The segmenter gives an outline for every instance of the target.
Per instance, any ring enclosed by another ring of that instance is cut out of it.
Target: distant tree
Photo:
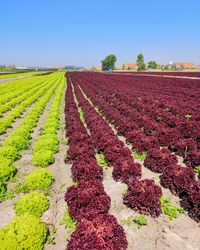
[[[137,59],[136,63],[137,62],[138,69],[136,70],[140,71],[145,70],[145,68],[144,57],[142,53],[139,53]]]
[[[112,69],[113,71],[115,67],[115,63],[117,59],[115,55],[111,54],[112,55],[108,55],[105,59],[101,61],[102,65],[102,70],[107,70]]]
[[[155,61],[149,61],[148,64],[148,68],[151,69],[155,69],[159,66],[158,65]]]

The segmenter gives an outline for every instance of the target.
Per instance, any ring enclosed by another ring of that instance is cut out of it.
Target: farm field
[[[153,72],[149,71],[150,72],[135,72],[137,71],[133,72],[129,71],[131,72],[125,71],[127,72],[120,72],[120,74],[134,74],[139,75],[137,74],[144,75],[150,75],[165,76],[182,77],[186,77],[195,78],[200,77],[200,72],[186,72],[188,71],[184,72],[156,72],[157,71]]]
[[[8,250],[12,249],[81,250],[95,249],[122,250],[145,250],[150,249],[175,250],[200,250],[200,180],[200,79],[146,76],[133,73],[128,74],[122,73],[66,72],[68,73],[55,73],[11,81],[0,85],[0,249]],[[186,77],[198,77],[200,76],[187,73]],[[176,73],[174,76],[184,76]]]
[[[23,76],[27,76],[38,75],[46,73],[46,71],[29,71],[31,72],[27,72],[19,73],[21,72],[17,73],[1,73],[0,71],[0,79],[5,79],[14,78],[18,78]]]

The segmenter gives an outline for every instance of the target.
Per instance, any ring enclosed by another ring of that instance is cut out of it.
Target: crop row
[[[122,181],[128,185],[128,191],[124,198],[124,203],[128,206],[141,213],[147,214],[157,218],[161,213],[160,199],[162,194],[161,188],[157,186],[153,180],[140,180],[141,174],[141,167],[139,163],[134,163],[133,159],[131,155],[131,151],[121,142],[104,119],[95,110],[85,98],[78,87],[75,80],[73,81],[75,88],[75,92],[84,113],[86,121],[91,133],[93,143],[99,152],[103,152],[105,156],[105,160],[113,167],[113,177],[115,181]]]
[[[35,82],[29,84],[26,88],[22,88],[18,90],[15,90],[15,92],[16,96],[15,96],[10,99],[5,97],[7,96],[4,94],[5,99],[3,100],[3,104],[1,104],[0,111],[0,116],[7,111],[10,110],[18,104],[19,104],[24,100],[25,100],[29,97],[33,95],[39,88],[44,87],[42,86],[47,84],[44,82],[38,81],[37,83]]]
[[[33,147],[33,165],[40,167],[46,167],[54,162],[55,159],[53,155],[59,151],[59,147],[58,146],[59,142],[57,134],[57,130],[59,129],[60,104],[64,87],[65,87],[65,83],[63,78],[60,84],[52,101],[52,103],[49,111],[45,121],[42,127],[39,138],[38,139],[35,143]]]
[[[126,249],[127,245],[126,237],[122,228],[118,223],[115,217],[107,213],[110,206],[110,197],[105,193],[102,182],[103,174],[102,168],[97,163],[95,156],[96,153],[95,148],[91,142],[91,138],[81,120],[81,114],[79,113],[74,99],[72,86],[69,78],[68,82],[68,86],[66,94],[66,104],[65,108],[66,118],[66,135],[68,139],[69,147],[67,154],[68,154],[68,160],[72,161],[72,166],[71,170],[73,179],[76,183],[75,185],[68,188],[65,197],[69,211],[70,218],[77,220],[75,230],[72,234],[67,246],[67,249]]]
[[[24,193],[29,192],[14,202],[14,210],[17,216],[16,218],[0,231],[0,243],[3,249],[43,249],[44,243],[46,242],[48,234],[48,230],[45,224],[41,222],[40,218],[49,207],[49,201],[47,196],[48,190],[54,179],[53,175],[49,173],[47,169],[37,168],[27,175],[24,182],[20,187],[18,191]],[[54,139],[57,143],[57,135],[56,133],[59,127],[59,122],[60,106],[62,94],[65,84],[63,77],[59,77],[54,76],[55,82],[52,86],[30,112],[24,120],[21,125],[24,131],[20,130],[20,125],[18,128],[18,132],[24,132],[19,134],[21,135],[21,140],[30,138],[33,126],[35,126],[41,113],[53,94],[53,99],[46,119],[42,127],[41,135],[35,145],[40,141],[40,146],[43,144],[46,148]],[[40,152],[41,156],[45,155],[44,148],[40,147]],[[11,146],[5,146],[3,151],[1,153],[5,152],[6,148],[11,150]],[[16,151],[21,149],[22,147],[16,149]],[[57,124],[56,129],[53,125]],[[13,240],[9,240],[11,236]],[[27,148],[29,143],[27,141]]]
[[[55,80],[56,79],[53,79],[47,83],[42,85],[43,86],[38,86],[36,90],[31,90],[32,95],[29,96],[13,109],[4,117],[2,118],[0,118],[0,134],[3,134],[6,130],[7,128],[11,126],[12,122],[17,118],[19,118],[26,109],[28,107],[38,100],[40,97],[44,95],[44,94],[52,84]]]
[[[29,84],[35,83],[49,79],[49,77],[42,77],[34,78],[36,77],[31,77],[29,78],[16,80],[14,81],[3,83],[0,86],[1,95],[0,96],[0,103],[3,104],[9,101],[15,97],[19,96],[24,90],[25,89],[29,87]]]
[[[117,130],[127,138],[129,142],[131,142],[134,148],[140,153],[147,151],[147,156],[144,162],[145,166],[156,172],[162,173],[161,182],[164,186],[169,188],[174,193],[178,195],[182,198],[182,203],[185,208],[189,210],[189,215],[197,221],[199,221],[199,185],[199,181],[196,182],[194,172],[189,168],[184,168],[177,165],[178,162],[176,156],[170,154],[170,153],[166,148],[160,149],[160,144],[156,137],[145,133],[139,129],[137,122],[137,116],[135,120],[131,113],[132,110],[122,103],[122,100],[115,102],[117,96],[116,92],[111,92],[114,97],[108,94],[111,90],[108,85],[106,91],[102,91],[102,84],[100,89],[100,86],[94,82],[90,85],[88,79],[86,84],[82,78],[79,82],[87,94],[92,100],[95,105],[100,109],[110,122],[114,124]],[[75,75],[74,79],[79,79]]]
[[[166,107],[158,107],[161,103],[161,101],[155,100],[153,101],[149,98],[145,100],[145,97],[140,97],[139,101],[135,102],[135,95],[130,94],[131,89],[128,93],[122,93],[122,89],[115,87],[112,94],[108,94],[107,90],[110,91],[114,88],[107,85],[106,90],[102,88],[102,86],[93,82],[93,89],[95,84],[101,91],[103,93],[102,98],[109,103],[109,106],[113,107],[117,113],[124,117],[125,121],[121,124],[119,133],[125,133],[133,131],[132,137],[134,137],[134,131],[139,132],[154,143],[154,147],[159,144],[163,147],[167,147],[178,155],[184,158],[188,166],[194,167],[200,164],[200,161],[198,162],[199,155],[198,150],[200,146],[199,144],[200,132],[198,125],[199,123],[198,118],[199,120],[198,103],[196,110],[196,117],[189,115],[191,119],[187,117],[181,117],[178,107],[174,115],[170,114],[172,109],[168,103]],[[144,145],[135,145],[136,150],[140,153],[146,149]],[[131,139],[131,133],[129,137],[128,139]],[[110,81],[109,85],[113,85]]]
[[[139,75],[137,74],[146,75],[150,75],[165,76],[174,76],[189,77],[200,77],[200,72],[137,72],[139,71],[135,72],[131,72],[132,71],[128,72],[119,72],[122,74],[126,74],[126,73],[131,74],[135,75],[133,74]]]
[[[31,134],[35,125],[36,125],[40,115],[43,111],[45,106],[51,97],[57,87],[59,83],[60,79],[55,77],[54,82],[50,84],[52,85],[47,92],[43,91],[43,95],[40,100],[36,103],[24,118],[21,124],[16,128],[12,132],[8,137],[6,137],[0,149],[1,167],[0,172],[0,179],[1,195],[3,195],[5,191],[7,181],[16,174],[16,169],[13,164],[14,161],[20,158],[20,150],[27,149],[30,143]]]

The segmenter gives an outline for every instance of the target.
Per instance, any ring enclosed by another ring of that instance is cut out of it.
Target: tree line
[[[115,68],[115,64],[117,60],[116,56],[112,54],[110,54],[101,61],[102,66],[102,70],[114,70]],[[136,64],[137,62],[137,70],[140,71],[144,70],[146,69],[146,65],[144,61],[144,57],[142,53],[139,53],[137,57]],[[155,69],[159,66],[158,65],[155,61],[149,61],[147,65],[147,68],[150,69]]]

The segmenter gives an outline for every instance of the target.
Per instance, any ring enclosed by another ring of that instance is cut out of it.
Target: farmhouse
[[[131,70],[135,69],[136,70],[137,68],[137,64],[135,63],[125,63],[125,65],[124,63],[122,68],[125,70]]]
[[[193,67],[193,63],[189,62],[179,62],[175,63],[176,70],[177,69],[191,69]]]

